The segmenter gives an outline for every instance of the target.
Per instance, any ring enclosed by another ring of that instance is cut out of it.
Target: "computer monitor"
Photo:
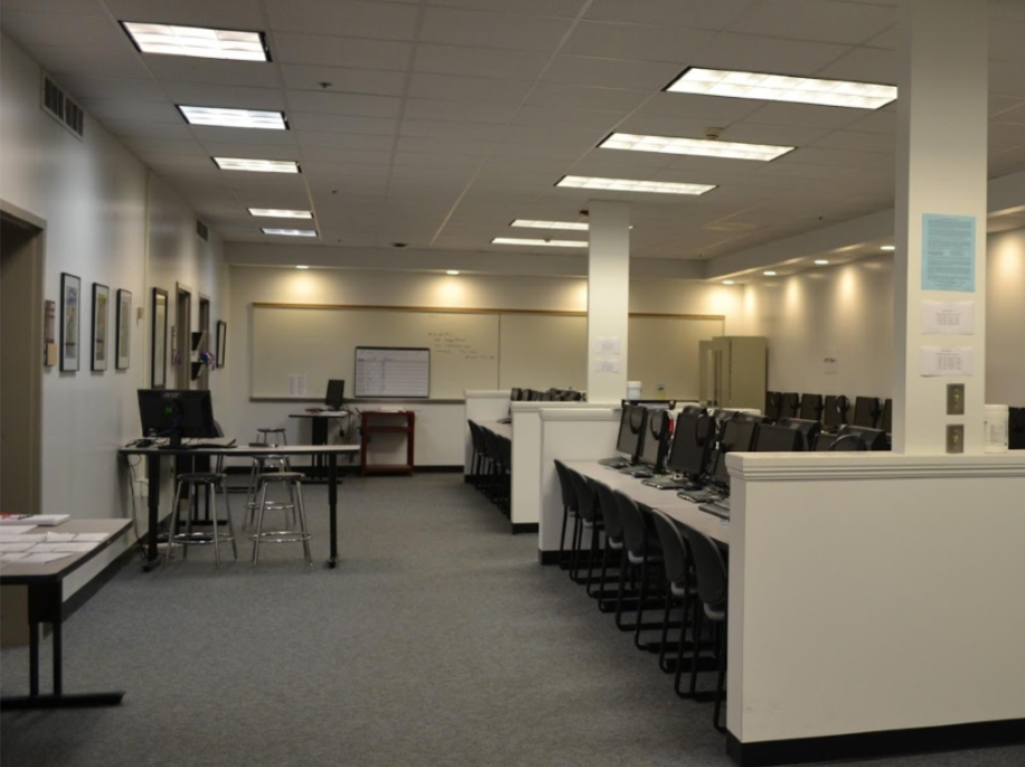
[[[800,405],[800,399],[799,394],[791,392],[781,393],[781,403],[778,418],[794,418],[798,416]]]
[[[848,399],[842,395],[827,395],[825,398],[822,417],[823,431],[834,432],[841,426],[847,423],[847,415],[849,408]]]
[[[804,447],[805,450],[811,450],[814,445],[821,430],[821,423],[817,420],[812,420],[793,418],[779,420],[779,425],[795,430],[801,433]]]
[[[876,427],[888,434],[890,434],[892,430],[892,400],[888,398],[884,402],[880,415],[879,421]]]
[[[880,409],[879,400],[872,397],[862,397],[860,396],[856,398],[852,424],[860,427],[875,428],[878,415]]]
[[[624,405],[622,412],[620,429],[617,444],[617,451],[629,455],[632,462],[636,462],[640,451],[642,433],[647,423],[648,409],[642,406]]]
[[[180,445],[182,438],[215,438],[221,435],[214,419],[210,392],[206,390],[167,390],[139,389],[138,399],[143,434],[148,437],[168,437],[172,445]]]
[[[325,407],[329,410],[336,411],[341,409],[344,401],[345,381],[338,379],[329,379],[325,397]]]
[[[863,427],[852,425],[845,425],[838,431],[837,438],[838,443],[844,438],[851,437],[858,437],[865,443],[866,449],[874,451],[885,451],[890,449],[889,439],[883,430]]]
[[[820,421],[823,409],[823,399],[822,395],[816,394],[802,394],[800,404],[798,417],[804,420],[809,420]]]
[[[769,424],[764,424],[759,427],[757,434],[754,448],[756,452],[796,452],[804,449],[804,441],[801,432],[784,426]]]
[[[735,417],[725,422],[720,438],[720,448],[721,452],[737,451],[742,452],[751,451],[758,425],[756,421],[741,417]]]
[[[692,480],[696,480],[705,472],[710,448],[713,442],[714,420],[703,409],[687,407],[678,415],[674,432],[672,447],[667,462],[667,468],[683,475]]]
[[[665,461],[670,435],[671,417],[669,411],[662,409],[651,411],[647,417],[647,425],[644,430],[644,436],[638,462],[653,468],[655,474],[662,473],[665,467]]]
[[[1009,449],[1016,450],[1024,450],[1024,408],[1014,407],[1009,407]]]

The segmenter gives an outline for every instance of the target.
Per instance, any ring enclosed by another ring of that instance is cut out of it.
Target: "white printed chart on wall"
[[[405,348],[357,347],[355,351],[355,382],[354,393],[357,398],[428,398],[430,394],[430,349]]]

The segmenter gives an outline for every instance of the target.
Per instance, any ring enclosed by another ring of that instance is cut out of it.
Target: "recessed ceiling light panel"
[[[214,157],[213,160],[218,167],[223,170],[262,172],[293,173],[300,173],[298,162],[286,160],[273,160],[241,158]]]
[[[511,245],[537,247],[588,248],[588,241],[521,238],[501,237],[497,237],[492,240],[492,244],[503,245]]]
[[[892,245],[885,245],[881,247],[882,252],[883,251],[894,251],[896,250],[896,246]]]
[[[129,22],[120,22],[138,49],[143,53],[245,61],[271,61],[262,32],[231,30],[164,24]]]
[[[614,133],[600,144],[600,148],[712,157],[719,158],[764,161],[770,161],[794,150],[796,147],[726,142],[714,140]]]
[[[284,130],[288,129],[284,113],[280,111],[273,111],[177,105],[188,124],[196,125],[241,128]]]
[[[898,89],[892,85],[797,77],[753,72],[692,68],[687,70],[667,88],[667,92],[800,103],[851,108],[877,109],[897,99]]]
[[[317,236],[316,230],[308,229],[267,228],[262,228],[262,232],[266,235],[282,236],[303,237],[311,238]]]
[[[830,261],[826,259],[817,259],[814,261],[815,265],[823,266],[831,264],[830,263]]]
[[[777,276],[777,272],[772,270],[768,270],[761,273],[765,276]]]
[[[532,220],[516,219],[511,224],[512,227],[523,228],[544,229],[585,231],[589,230],[589,224],[586,222],[572,222],[560,221],[538,220]]]
[[[314,214],[310,211],[302,210],[278,209],[250,208],[248,210],[251,215],[255,217],[285,218],[300,219],[312,219]]]
[[[664,182],[577,176],[565,176],[556,185],[560,187],[645,193],[666,194],[701,195],[716,188],[716,185]]]

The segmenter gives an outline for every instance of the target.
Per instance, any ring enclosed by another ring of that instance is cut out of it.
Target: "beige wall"
[[[1024,301],[1026,277],[1024,267],[1024,229],[1019,229],[990,236],[988,243],[987,303],[987,334],[986,402],[994,404],[1004,404],[1021,407],[1024,403],[1024,349],[1026,345],[1024,330]]]

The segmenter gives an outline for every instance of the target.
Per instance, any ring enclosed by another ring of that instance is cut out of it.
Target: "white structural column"
[[[626,395],[630,263],[629,244],[629,206],[625,202],[591,201],[589,210],[588,337],[588,400],[593,403],[619,402]]]
[[[986,0],[902,0],[899,49],[900,65],[896,160],[893,435],[894,451],[921,455],[945,453],[947,424],[962,424],[965,428],[964,448],[966,453],[981,453],[983,441],[986,300],[985,249],[987,195],[988,4]],[[976,325],[972,335],[945,335],[925,332],[923,310],[936,314],[942,303],[955,304],[956,315],[971,305]],[[937,348],[957,352],[944,357],[949,374],[924,377],[924,355]],[[965,383],[965,415],[947,415],[947,384]],[[951,376],[950,367],[970,362],[973,368]]]

